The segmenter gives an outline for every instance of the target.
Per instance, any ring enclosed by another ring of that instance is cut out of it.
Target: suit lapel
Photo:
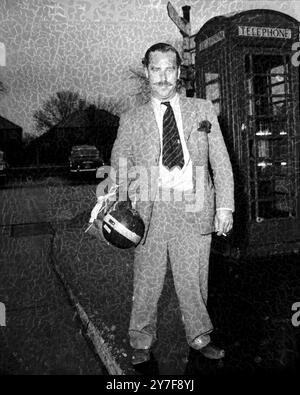
[[[191,108],[191,102],[190,100],[186,100],[184,97],[180,96],[180,104],[182,119],[184,137],[186,142],[188,141],[190,134],[192,130],[192,122],[193,112]]]
[[[150,163],[154,163],[158,156],[159,158],[160,150],[160,135],[153,108],[150,100],[149,102],[144,105],[144,110],[141,114],[141,124],[144,127],[147,134],[144,138],[145,146],[144,150],[145,159],[149,157]]]
[[[158,126],[156,120],[155,115],[151,101],[150,101],[146,103],[144,109],[145,111],[144,116],[144,120],[146,120],[148,124],[147,127],[148,127],[150,132],[153,133],[154,137],[156,138],[160,138]]]

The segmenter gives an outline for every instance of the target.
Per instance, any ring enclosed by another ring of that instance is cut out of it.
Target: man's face
[[[145,73],[147,78],[148,78],[152,96],[160,100],[169,100],[175,95],[176,91],[176,86],[177,80],[180,75],[180,70],[177,66],[176,59],[176,55],[173,51],[164,52],[157,51],[150,53],[150,56],[148,68],[145,68]]]

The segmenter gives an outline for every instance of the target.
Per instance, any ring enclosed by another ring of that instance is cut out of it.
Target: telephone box
[[[215,107],[234,170],[236,211],[234,231],[230,242],[245,253],[263,255],[273,253],[298,252],[300,244],[299,163],[299,137],[300,133],[299,114],[299,67],[295,62],[295,52],[291,45],[300,41],[299,22],[293,18],[280,12],[262,9],[251,10],[212,18],[202,27],[195,37],[196,49],[195,67],[196,71],[196,96],[211,100]]]

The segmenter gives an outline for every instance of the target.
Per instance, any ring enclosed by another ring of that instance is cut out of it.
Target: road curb
[[[98,355],[106,369],[109,375],[124,375],[126,374],[119,365],[115,359],[110,351],[110,348],[108,344],[104,339],[101,334],[101,333],[89,317],[83,307],[79,302],[77,298],[71,288],[64,274],[60,269],[52,250],[50,256],[50,260],[52,264],[53,268],[55,272],[62,284],[70,300],[72,305],[76,311],[83,327],[85,332],[85,335],[91,342],[97,355]]]

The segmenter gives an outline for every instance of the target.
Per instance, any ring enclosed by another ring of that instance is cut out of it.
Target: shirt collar
[[[173,98],[169,100],[165,100],[165,101],[169,101],[172,107],[173,107],[179,103],[179,96],[177,92]],[[154,106],[158,108],[159,108],[161,104],[163,101],[160,100],[154,97],[151,97],[151,101]]]

